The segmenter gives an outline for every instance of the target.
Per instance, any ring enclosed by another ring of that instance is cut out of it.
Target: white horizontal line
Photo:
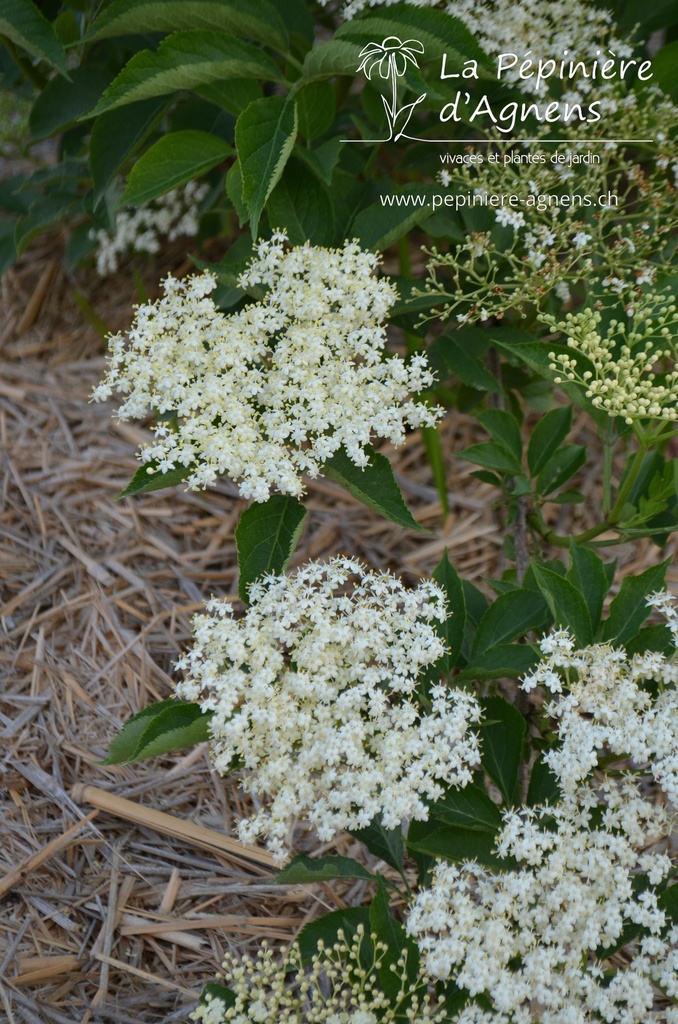
[[[545,144],[562,143],[590,145],[613,143],[654,143],[655,139],[600,139],[592,140],[584,139],[580,140],[564,139],[524,139],[520,138],[512,139],[426,139],[406,137],[410,141],[418,141],[423,143],[436,144],[470,143],[477,144],[486,144],[501,143],[505,144],[528,143],[541,143]],[[340,143],[356,143],[361,142],[367,144],[385,143],[393,140],[340,139]]]

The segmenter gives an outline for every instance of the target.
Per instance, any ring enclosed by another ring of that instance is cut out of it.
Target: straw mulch
[[[169,491],[117,503],[113,500],[135,470],[134,452],[146,433],[142,426],[116,425],[109,408],[87,403],[104,367],[104,342],[88,320],[115,330],[128,324],[137,294],[130,267],[113,281],[66,271],[54,246],[35,247],[3,280],[0,337],[0,430],[2,461],[0,524],[0,709],[3,839],[0,855],[0,1011],[11,1024],[186,1021],[203,984],[212,977],[226,948],[254,950],[261,940],[288,941],[312,917],[367,897],[363,883],[327,883],[311,889],[274,887],[268,854],[244,849],[231,838],[233,823],[247,812],[236,782],[212,774],[205,747],[129,767],[102,767],[108,743],[131,714],[171,693],[172,665],[189,638],[191,617],[211,594],[236,596],[237,570],[233,531],[243,504],[230,482],[204,494]],[[310,516],[294,562],[341,553],[356,554],[375,567],[393,569],[411,582],[433,569],[446,546],[461,574],[479,583],[502,571],[504,530],[491,489],[470,477],[471,467],[448,456],[451,513],[445,523],[418,436],[392,457],[407,500],[429,535],[416,535],[387,524],[326,480],[309,485]],[[454,415],[442,426],[446,451],[453,452],[482,437],[469,418]],[[645,544],[619,552],[627,572],[657,561],[657,549]],[[140,267],[151,295],[169,265],[166,253],[161,267]],[[583,485],[593,502],[601,472],[596,465]],[[588,504],[577,511],[578,530],[593,522]],[[331,847],[357,853],[349,838]],[[582,416],[579,437],[594,443]],[[301,848],[319,849],[302,835]]]

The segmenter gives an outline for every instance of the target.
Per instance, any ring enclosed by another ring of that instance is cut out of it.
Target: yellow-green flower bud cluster
[[[678,417],[678,373],[673,337],[678,320],[678,309],[673,299],[659,293],[649,293],[641,296],[629,311],[628,322],[612,319],[603,335],[599,329],[602,319],[601,311],[587,309],[575,314],[569,313],[560,321],[547,314],[539,317],[553,329],[565,335],[570,353],[549,353],[551,370],[557,373],[555,382],[572,381],[583,385],[593,406],[602,410],[612,417],[622,416],[628,425],[639,419],[654,419],[674,422]],[[582,369],[577,354],[586,358],[594,369]]]
[[[235,1004],[229,1008],[219,997],[209,998],[190,1018],[203,1024],[314,1024],[389,1024],[396,1021],[408,1021],[412,1024],[440,1024],[447,1016],[428,992],[429,982],[424,973],[419,971],[414,981],[409,980],[406,952],[402,954],[391,969],[401,988],[389,1000],[384,993],[379,982],[379,972],[384,962],[387,946],[373,933],[368,937],[360,924],[352,938],[339,931],[337,941],[329,948],[321,939],[308,967],[304,963],[297,943],[274,952],[265,941],[255,957],[226,955],[218,980],[235,994]]]

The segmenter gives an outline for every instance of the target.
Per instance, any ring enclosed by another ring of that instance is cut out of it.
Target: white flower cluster
[[[457,865],[437,863],[430,888],[417,894],[408,922],[408,931],[417,938],[429,973],[489,999],[491,1010],[471,1003],[455,1019],[455,1024],[592,1024],[599,1021],[623,1024],[678,1024],[676,1007],[660,1008],[665,996],[675,1004],[678,993],[678,931],[658,898],[675,869],[666,840],[671,830],[670,817],[639,778],[617,771],[607,778],[600,772],[599,758],[631,760],[640,773],[650,771],[674,805],[678,796],[678,666],[657,651],[631,657],[605,644],[578,650],[566,630],[559,630],[542,640],[542,662],[522,683],[527,691],[540,684],[558,696],[544,710],[557,721],[560,745],[544,756],[562,792],[558,804],[505,811],[495,846],[499,856],[509,858],[506,871],[492,872],[474,862]],[[658,594],[649,603],[667,612],[674,640],[678,638],[678,619],[668,594]]]
[[[172,241],[180,237],[196,236],[199,229],[199,206],[210,190],[209,184],[191,181],[181,189],[175,189],[149,203],[132,210],[124,210],[118,213],[116,219],[116,234],[112,236],[102,229],[90,231],[90,237],[98,242],[96,265],[99,277],[117,272],[120,257],[129,250],[137,253],[154,254],[160,251],[162,238]]]
[[[624,651],[604,644],[577,650],[567,631],[559,630],[542,641],[543,658],[536,670],[525,678],[522,688],[529,690],[540,684],[559,697],[546,706],[546,713],[557,720],[561,743],[544,758],[558,778],[562,790],[570,795],[598,765],[601,749],[622,757],[630,757],[638,767],[647,767],[674,805],[678,806],[678,664],[660,652],[652,651],[628,657]],[[653,606],[670,610],[675,631],[675,614],[670,595],[662,593],[652,599]],[[659,684],[658,696],[653,697],[642,684],[649,682]],[[561,672],[566,672],[569,681],[564,694]]]
[[[116,391],[130,395],[118,411],[119,419],[142,417],[152,411],[175,413],[176,424],[161,420],[155,427],[156,443],[141,450],[143,462],[157,461],[159,471],[190,466],[189,487],[208,487],[223,473],[240,482],[241,496],[264,502],[273,488],[293,496],[303,493],[302,473],[317,477],[324,462],[342,447],[357,466],[368,465],[366,447],[374,436],[388,438],[394,446],[404,442],[406,426],[434,425],[442,411],[410,400],[410,394],[430,388],[434,379],[423,355],[415,355],[407,364],[399,357],[384,358],[386,316],[397,295],[389,281],[372,276],[380,258],[352,242],[337,250],[306,245],[286,250],[284,233],[276,232],[270,240],[259,243],[258,253],[240,280],[245,289],[262,283],[269,289],[264,298],[231,315],[221,314],[207,295],[216,285],[210,274],[165,282],[165,295],[158,302],[140,307],[127,341],[121,334],[110,338],[109,372],[92,397],[101,401]]]
[[[194,623],[195,645],[177,667],[188,673],[175,692],[215,713],[210,723],[213,761],[218,771],[227,772],[235,757],[245,766],[244,791],[265,799],[267,805],[239,826],[240,840],[250,843],[262,835],[278,860],[285,858],[288,833],[298,818],[310,823],[324,842],[339,830],[366,827],[379,813],[387,830],[412,817],[425,820],[428,812],[425,800],[440,798],[446,785],[466,786],[479,759],[477,734],[470,727],[480,719],[480,708],[473,694],[433,685],[430,709],[423,713],[414,691],[422,671],[440,658],[445,649],[434,625],[447,617],[443,592],[430,581],[409,592],[394,576],[367,571],[360,563],[340,556],[327,564],[310,563],[289,576],[267,577],[250,587],[250,606],[243,618],[234,619],[229,604],[215,599]]]
[[[378,975],[388,948],[373,933],[370,937],[370,954],[366,954],[367,938],[363,926],[359,925],[351,941],[339,930],[337,942],[329,949],[321,940],[308,968],[304,967],[299,946],[282,947],[276,956],[265,941],[254,959],[246,955],[240,958],[227,953],[219,979],[235,996],[234,1005],[227,1008],[223,999],[211,997],[191,1015],[191,1019],[206,1024],[249,1024],[253,1022],[269,1022],[273,1024],[388,1024],[405,1019],[415,1024],[438,1024],[446,1018],[445,1012],[435,1007],[427,991],[429,981],[421,972],[414,982],[410,984],[405,957],[400,958],[393,973],[401,989],[389,1000],[381,989]]]
[[[568,348],[586,357],[594,369],[580,372],[575,355],[549,353],[551,370],[563,375],[555,378],[558,384],[563,378],[580,383],[586,388],[586,396],[592,400],[592,405],[603,410],[611,417],[622,416],[628,424],[642,418],[675,421],[678,417],[678,374],[673,338],[678,321],[678,309],[672,296],[652,292],[641,295],[630,310],[629,324],[612,319],[604,337],[598,330],[603,315],[596,310],[586,309],[576,314],[568,313],[562,322],[549,315],[540,315],[540,319],[552,329],[566,334]],[[660,371],[666,360],[665,371],[660,377]]]
[[[644,851],[645,846],[669,834],[669,824],[663,811],[642,797],[632,781],[582,786],[558,805],[506,813],[496,847],[501,856],[514,858],[524,866],[496,874],[475,863],[436,865],[431,888],[419,892],[408,919],[408,931],[416,937],[431,976],[449,978],[472,995],[486,994],[493,1009],[481,1014],[470,1008],[454,1019],[460,1024],[476,1021],[491,1024],[592,1024],[601,1020],[623,1024],[676,1023],[678,1016],[652,1012],[660,987],[673,999],[678,993],[678,932],[657,902],[655,887],[669,877],[673,864],[665,853]],[[610,977],[604,969],[605,949],[614,949],[625,929],[637,925],[647,931],[635,948],[633,959]],[[648,888],[639,892],[633,883],[639,874],[648,875]]]

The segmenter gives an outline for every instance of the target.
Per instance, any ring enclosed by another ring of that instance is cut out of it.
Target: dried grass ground
[[[115,503],[113,497],[129,480],[143,429],[114,423],[110,407],[90,405],[87,398],[104,370],[104,341],[87,323],[72,294],[78,289],[110,330],[128,325],[137,293],[130,270],[102,283],[90,274],[70,275],[51,248],[35,248],[3,281],[0,332],[0,435],[3,457],[0,526],[0,716],[3,839],[0,860],[0,1002],[9,1024],[102,1021],[146,1024],[187,1019],[202,986],[218,968],[223,950],[290,938],[311,917],[362,898],[361,884],[326,884],[311,891],[271,886],[271,864],[228,839],[243,802],[235,784],[213,776],[204,748],[122,769],[98,765],[112,736],[132,713],[170,694],[172,665],[189,636],[191,616],[211,594],[235,596],[237,572],[233,530],[243,504],[229,482],[200,496],[176,490]],[[503,531],[492,505],[493,490],[469,477],[471,467],[448,457],[452,512],[445,523],[417,435],[393,459],[410,507],[431,534],[417,537],[378,519],[329,482],[319,481],[309,488],[310,515],[295,562],[347,552],[413,580],[431,571],[446,546],[462,575],[478,582],[501,571]],[[478,439],[471,419],[454,415],[442,427],[447,452],[453,452]],[[645,544],[616,551],[627,572],[658,560],[657,548]],[[601,476],[595,459],[583,486],[593,505]],[[162,266],[142,271],[150,294],[169,261]],[[588,504],[578,509],[578,530],[593,522]],[[595,445],[582,416],[578,436]]]

